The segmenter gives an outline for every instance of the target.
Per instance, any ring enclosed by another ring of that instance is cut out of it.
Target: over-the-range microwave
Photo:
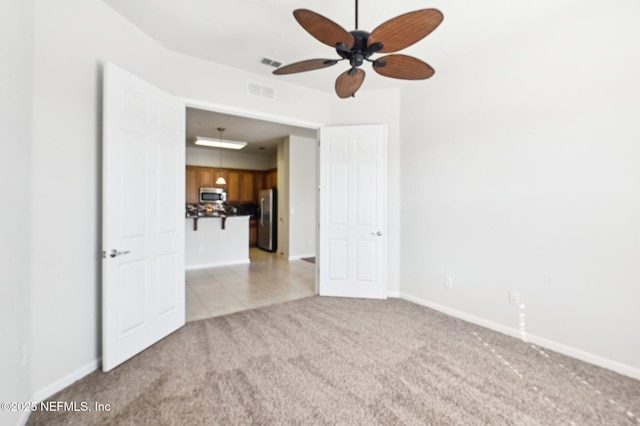
[[[226,202],[227,198],[227,191],[223,188],[217,188],[215,187],[211,188],[201,187],[199,195],[199,203],[222,203]]]

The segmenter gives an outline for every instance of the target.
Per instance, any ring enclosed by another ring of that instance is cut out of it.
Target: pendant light
[[[215,183],[217,184],[215,185],[225,185],[227,184],[225,179],[222,174],[222,170],[220,170],[220,175],[217,179]],[[218,127],[217,130],[219,131],[220,135],[220,140],[222,143],[222,134],[226,129],[222,127]],[[220,150],[219,153],[219,161],[220,169],[222,169],[222,150]]]

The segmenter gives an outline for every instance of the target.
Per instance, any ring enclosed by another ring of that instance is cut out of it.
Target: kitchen
[[[298,288],[296,294],[309,294],[308,288],[314,289],[315,269],[313,264],[302,261],[305,265],[294,265],[302,259],[315,258],[316,252],[316,136],[316,130],[197,109],[188,108],[186,120],[186,155],[185,264],[187,272],[187,321],[241,309],[237,296],[233,297],[221,288],[209,303],[202,300],[204,295],[211,296],[215,286],[205,284],[211,274],[220,276],[231,271],[245,272],[260,267],[260,263],[268,262],[279,265],[283,268],[304,271],[305,290]],[[242,149],[222,149],[195,145],[194,140],[198,137],[207,141],[248,142]],[[265,282],[257,293],[270,300],[284,296],[280,290]],[[260,204],[268,201],[269,195],[274,195],[273,222],[277,224],[277,230],[269,226],[265,209],[260,209]],[[269,228],[273,232],[261,244],[259,240]],[[241,300],[245,309],[253,304]],[[225,307],[219,305],[226,300]]]

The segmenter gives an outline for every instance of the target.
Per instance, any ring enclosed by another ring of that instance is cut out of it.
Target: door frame
[[[233,107],[227,105],[214,103],[190,98],[180,97],[185,105],[185,113],[187,108],[191,108],[231,115],[246,118],[262,120],[274,123],[288,125],[310,129],[314,129],[316,133],[317,169],[316,184],[319,188],[320,161],[317,143],[319,139],[320,128],[327,125],[325,123],[302,120],[280,115],[272,114],[250,109]],[[314,288],[315,294],[319,294],[319,282],[318,278],[319,268],[316,262],[315,269],[315,279]],[[318,212],[316,212],[315,225],[316,233],[317,233],[319,221]],[[316,234],[316,256],[318,256],[319,250],[319,241]],[[317,200],[316,207],[318,210],[320,200],[318,190],[316,196]]]

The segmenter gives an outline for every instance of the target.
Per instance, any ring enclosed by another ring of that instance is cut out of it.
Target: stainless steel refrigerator
[[[269,252],[277,252],[277,198],[275,189],[267,189],[259,191],[259,211],[258,234],[258,247]]]

